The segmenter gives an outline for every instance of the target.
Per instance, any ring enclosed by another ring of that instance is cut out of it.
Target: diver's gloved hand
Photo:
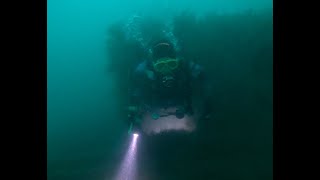
[[[131,105],[133,106],[128,106],[127,109],[128,113],[128,117],[130,120],[134,120],[137,115],[138,115],[139,111],[139,110],[138,106],[135,106]]]
[[[205,103],[204,110],[202,117],[204,120],[208,120],[212,118],[212,103],[208,101]]]
[[[128,134],[138,133],[139,130],[140,132],[141,124],[141,117],[136,114],[130,114],[128,115],[129,125]]]
[[[208,120],[209,119],[212,117],[211,113],[208,113],[204,115],[204,119]]]
[[[128,106],[128,118],[130,122],[140,123],[141,119],[140,114],[140,108],[137,106]]]

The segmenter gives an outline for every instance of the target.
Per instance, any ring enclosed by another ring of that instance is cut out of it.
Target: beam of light
[[[133,134],[133,136],[130,145],[123,161],[121,165],[118,173],[115,179],[116,180],[136,180],[137,172],[137,162],[136,158],[137,150],[136,151],[137,144],[138,134]]]

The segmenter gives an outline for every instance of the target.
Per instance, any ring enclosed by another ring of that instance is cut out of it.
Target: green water
[[[145,176],[152,180],[191,179],[243,180],[272,179],[272,77],[273,54],[272,47],[272,1],[268,0],[253,1],[245,0],[204,1],[189,0],[153,1],[142,0],[138,1],[120,0],[48,0],[48,7],[48,132],[48,180],[94,180],[111,179],[118,167],[128,142],[124,120],[125,114],[122,108],[125,101],[124,93],[126,81],[123,75],[124,67],[132,62],[115,63],[116,59],[111,59],[109,50],[118,46],[122,41],[106,41],[109,37],[117,34],[108,33],[110,28],[117,30],[116,24],[139,12],[147,16],[165,17],[187,10],[195,14],[181,16],[176,25],[176,33],[179,39],[184,39],[184,50],[187,57],[197,58],[199,63],[206,67],[213,89],[214,116],[196,136],[184,138],[172,136],[155,139],[138,148],[139,168],[141,175],[140,180]],[[118,49],[111,52],[118,57],[131,54],[125,49]],[[194,20],[193,15],[201,15],[200,20]],[[219,15],[212,14],[217,11]]]

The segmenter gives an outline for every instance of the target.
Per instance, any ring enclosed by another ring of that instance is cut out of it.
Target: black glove
[[[211,118],[212,112],[212,103],[210,101],[206,101],[204,104],[204,109],[203,113],[202,118],[207,120]]]

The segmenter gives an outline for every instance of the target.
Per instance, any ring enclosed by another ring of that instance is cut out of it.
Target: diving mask
[[[179,60],[178,59],[168,58],[162,58],[158,60],[154,63],[153,64],[154,69],[158,72],[165,74],[170,72],[178,68],[179,64]]]

